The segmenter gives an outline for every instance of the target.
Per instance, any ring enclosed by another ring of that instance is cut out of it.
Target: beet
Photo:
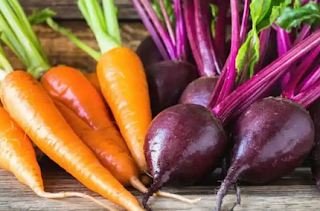
[[[218,80],[218,76],[214,76],[212,77],[202,77],[197,79],[190,83],[184,91],[179,101],[179,103],[186,104],[188,103],[200,105],[207,107],[209,103],[216,84]]]
[[[150,196],[158,190],[164,185],[168,183],[179,185],[184,184],[193,184],[201,179],[211,173],[222,158],[227,142],[227,138],[220,120],[215,117],[213,113],[202,106],[191,104],[178,104],[163,111],[154,119],[147,133],[144,148],[148,166],[153,177],[153,183],[143,198],[143,204],[148,210],[147,202]]]
[[[148,36],[141,42],[136,51],[136,52],[139,57],[145,68],[149,66],[150,65],[163,61],[163,58],[153,40],[150,36]]]
[[[219,190],[217,196],[217,205],[216,210],[220,211],[223,196],[226,194],[230,186],[236,183],[239,177],[244,181],[254,184],[264,184],[279,178],[284,175],[288,174],[301,164],[308,155],[314,143],[314,126],[311,118],[309,114],[302,106],[284,98],[267,97],[252,104],[237,120],[234,134],[234,146],[231,154],[231,164],[226,177]],[[240,201],[240,197],[238,197],[238,204]]]
[[[145,69],[147,77],[149,88],[149,93],[150,97],[153,116],[155,116],[164,109],[177,104],[182,93],[190,82],[197,78],[197,72],[196,68],[192,65],[186,62],[178,61],[163,61],[149,66]]]

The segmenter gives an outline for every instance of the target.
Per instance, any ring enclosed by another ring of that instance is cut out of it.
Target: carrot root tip
[[[70,197],[78,197],[87,199],[101,206],[110,211],[118,211],[118,210],[113,208],[110,206],[103,203],[96,199],[91,196],[82,193],[76,192],[66,192],[54,193],[50,193],[42,191],[36,191],[37,195],[44,198],[51,199],[60,199]]]
[[[190,204],[195,204],[199,202],[200,200],[201,202],[201,198],[191,199],[186,198],[180,195],[166,192],[159,191],[156,193],[158,196],[165,197],[178,200],[179,201],[184,202]]]

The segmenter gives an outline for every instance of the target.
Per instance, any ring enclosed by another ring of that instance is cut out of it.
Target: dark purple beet
[[[155,116],[164,109],[177,104],[182,93],[185,89],[189,83],[197,78],[197,72],[196,68],[192,65],[186,62],[178,61],[163,61],[149,66],[145,69],[149,88],[149,93],[150,97],[153,116]]]
[[[208,105],[215,87],[218,80],[218,76],[215,76],[211,77],[202,77],[195,80],[190,83],[184,91],[179,101],[179,103],[184,104],[194,104],[201,105],[205,107],[209,106]]]
[[[238,179],[255,184],[264,184],[279,178],[284,175],[288,174],[301,164],[308,155],[314,144],[314,126],[311,118],[308,112],[301,106],[289,100],[281,98],[268,97],[252,104],[237,120],[234,135],[234,145],[231,157],[231,164],[226,177],[219,190],[217,196],[217,205],[216,210],[220,211],[223,198],[230,186],[236,183]],[[240,203],[240,197],[238,197],[238,203]]]
[[[144,148],[148,166],[153,177],[153,183],[143,198],[143,204],[148,210],[147,202],[150,196],[158,190],[164,185],[168,183],[175,184],[193,184],[201,179],[211,173],[222,158],[227,142],[227,138],[220,120],[215,117],[213,113],[202,106],[191,104],[179,104],[166,109],[159,114],[152,122],[147,133]]]
[[[146,67],[155,63],[157,63],[163,61],[163,58],[154,42],[150,36],[148,36],[141,42],[136,51],[137,54],[145,67]]]

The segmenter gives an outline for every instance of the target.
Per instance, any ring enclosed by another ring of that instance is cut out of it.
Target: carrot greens
[[[33,30],[22,8],[17,0],[6,0],[0,2],[0,30],[2,33],[1,38],[4,43],[11,48],[12,51],[25,63],[27,67],[27,71],[31,74],[36,78],[38,78],[46,71],[50,68],[49,64],[43,49],[42,50],[41,44]]]

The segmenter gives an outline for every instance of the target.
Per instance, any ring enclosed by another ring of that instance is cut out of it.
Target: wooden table
[[[320,211],[320,195],[312,180],[309,168],[299,168],[293,174],[267,186],[241,186],[242,190],[242,205],[237,207],[235,211],[306,211]],[[7,172],[0,170],[0,211],[15,211],[26,210],[49,211],[53,210],[58,211],[82,211],[80,210],[93,211],[102,210],[101,208],[84,199],[74,198],[70,198],[62,200],[49,200],[36,197],[30,189],[18,182],[14,176]],[[94,71],[96,63],[84,53],[73,45],[68,39],[54,32],[46,26],[35,26],[35,30],[39,36],[42,43],[52,64],[64,64],[73,66],[85,71]],[[69,28],[81,39],[94,48],[99,49],[91,32],[82,18],[76,6],[76,0],[20,0],[28,12],[30,13],[34,7],[44,8],[49,7],[58,12],[57,19],[61,25]],[[164,210],[177,211],[185,210],[200,211],[213,210],[214,206],[216,192],[219,184],[216,183],[217,178],[209,178],[207,181],[194,187],[176,188],[165,187],[164,190],[183,195],[190,198],[196,198],[201,197],[202,201],[195,205],[188,205],[172,200],[161,198],[151,199],[150,202],[152,208],[156,211]],[[61,169],[48,160],[44,160],[40,163],[43,173],[44,184],[46,190],[51,192],[66,191],[74,191],[85,192],[101,200],[105,199],[90,191]],[[136,14],[128,0],[116,0],[116,4],[118,5],[121,24],[122,37],[124,46],[136,49],[142,39],[148,35],[143,25],[140,23]],[[9,59],[16,69],[22,69],[24,68],[20,61],[16,58],[6,49]],[[232,190],[229,195],[225,198],[224,208],[231,207],[235,200],[235,196]],[[132,191],[140,200],[140,194],[135,191]]]
[[[312,180],[311,174],[309,168],[297,168],[292,174],[266,186],[250,186],[240,185],[242,192],[242,205],[236,207],[235,211],[319,211],[320,207],[319,193]],[[27,187],[18,182],[14,176],[10,173],[0,170],[0,211],[7,211],[11,210],[16,211],[24,210],[45,211],[98,211],[103,209],[87,200],[79,198],[69,198],[60,200],[44,199],[38,197]],[[204,211],[213,210],[214,206],[216,192],[218,187],[216,174],[197,186],[180,188],[165,187],[163,190],[180,194],[189,198],[202,198],[202,200],[193,206],[169,199],[161,198],[151,198],[150,204],[154,211],[180,211],[184,210],[197,211]],[[106,203],[109,202],[100,196],[90,191],[72,177],[50,161],[46,158],[40,162],[43,173],[44,184],[46,191],[54,192],[65,191],[77,191],[86,193]],[[234,191],[230,191],[229,195],[227,195],[224,201],[224,211],[231,207],[235,200],[235,195]],[[130,189],[140,202],[141,194]]]

